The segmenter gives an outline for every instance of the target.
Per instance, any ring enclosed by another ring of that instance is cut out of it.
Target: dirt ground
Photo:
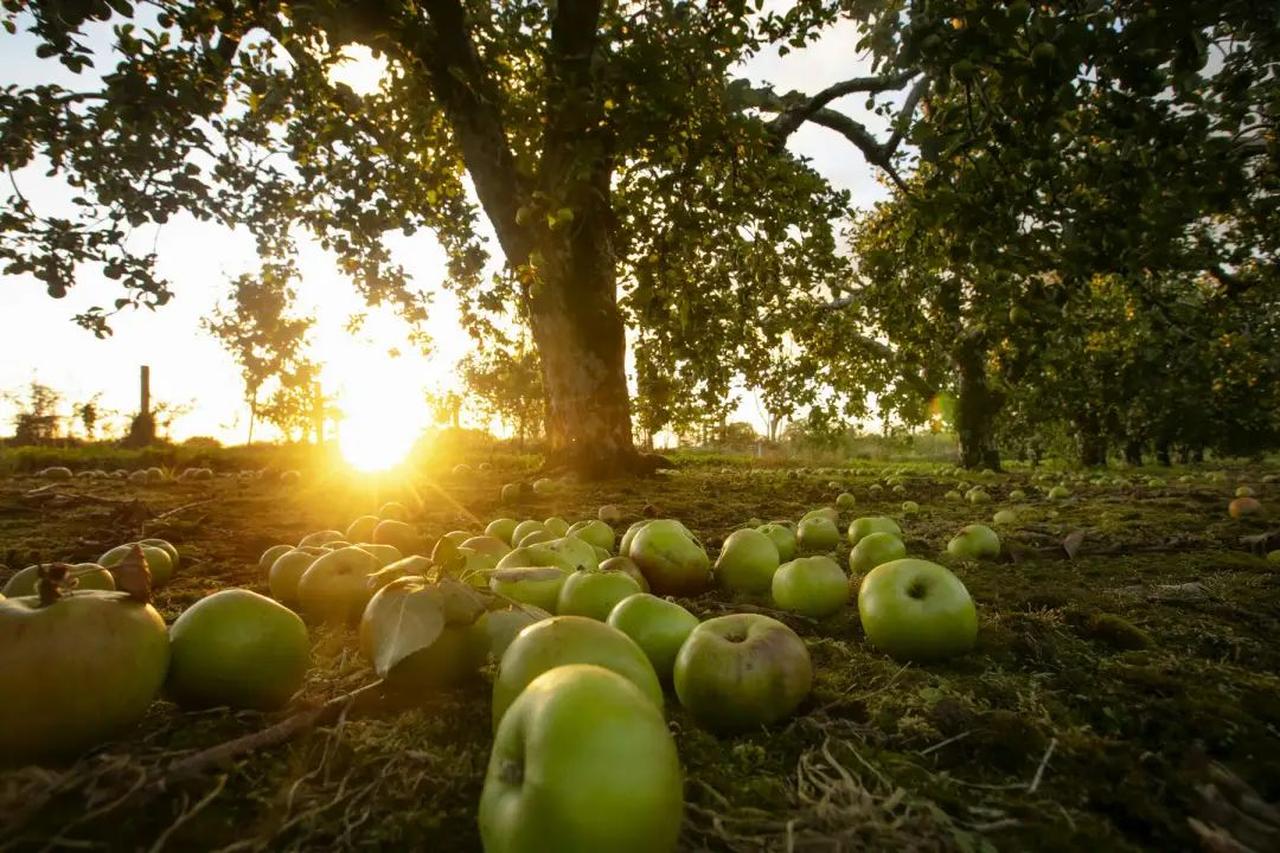
[[[1265,520],[1233,521],[1225,511],[1237,485],[1252,485],[1264,506],[1280,512],[1280,484],[1262,482],[1267,470],[1239,467],[1090,473],[962,475],[966,486],[983,481],[994,501],[977,507],[943,498],[959,479],[936,465],[905,465],[899,493],[885,483],[901,466],[862,462],[838,470],[763,468],[718,458],[645,480],[559,487],[556,493],[499,506],[500,484],[529,473],[514,460],[483,475],[418,477],[412,486],[305,470],[300,485],[282,486],[277,476],[137,486],[110,480],[53,482],[16,474],[0,483],[0,584],[12,570],[43,560],[85,561],[141,534],[168,537],[181,551],[183,564],[156,604],[168,621],[209,592],[235,585],[267,592],[257,559],[266,547],[346,523],[392,497],[416,502],[425,532],[481,528],[491,518],[593,517],[603,503],[618,504],[628,525],[647,503],[693,528],[712,549],[747,520],[793,519],[848,489],[859,505],[841,519],[884,513],[901,519],[910,555],[945,562],[964,580],[980,608],[979,648],[950,663],[902,666],[867,646],[854,608],[820,623],[779,613],[807,641],[817,672],[814,690],[794,719],[739,738],[718,738],[696,728],[671,695],[667,711],[686,772],[683,848],[722,850],[952,849],[1059,850],[1198,849],[1197,828],[1280,850],[1267,805],[1280,797],[1280,564],[1263,558],[1269,544],[1241,540],[1273,529]],[[375,681],[349,634],[313,629],[315,665],[304,691],[284,713],[185,712],[158,701],[140,726],[71,765],[0,772],[0,849],[479,849],[475,815],[490,744],[489,671],[467,687],[412,706],[390,699],[359,703],[334,721],[190,779],[157,784],[183,755],[267,728],[278,720]],[[998,562],[958,563],[942,554],[952,533],[1015,506],[1020,522],[1001,530],[1007,551]],[[703,617],[743,606],[719,592],[681,602]],[[1073,497],[1052,503],[1044,492],[1063,481]],[[906,498],[920,503],[918,514],[901,513]]]

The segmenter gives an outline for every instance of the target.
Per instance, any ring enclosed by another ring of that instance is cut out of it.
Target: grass
[[[1244,550],[1240,537],[1268,530],[1266,523],[1231,520],[1224,511],[1237,483],[1248,483],[1272,506],[1280,486],[1262,483],[1261,468],[1233,468],[1222,482],[1192,470],[1122,471],[1129,484],[1071,482],[1072,498],[1051,504],[1042,484],[1029,469],[963,479],[984,482],[994,501],[978,508],[943,500],[958,478],[921,461],[901,466],[905,494],[867,491],[887,469],[863,463],[802,472],[724,456],[650,480],[566,486],[507,508],[497,503],[499,485],[530,473],[530,459],[492,456],[493,471],[455,480],[440,463],[406,483],[340,475],[291,457],[272,466],[303,468],[303,484],[288,490],[271,477],[136,486],[113,481],[69,481],[32,495],[44,481],[19,475],[0,481],[0,557],[12,570],[41,559],[85,560],[142,533],[169,537],[183,552],[183,566],[157,603],[168,621],[201,596],[228,585],[266,590],[255,562],[265,547],[348,521],[392,498],[421,502],[420,525],[434,535],[500,516],[589,518],[603,502],[620,505],[629,524],[647,503],[686,522],[713,548],[746,518],[792,518],[833,500],[832,480],[858,497],[854,515],[887,514],[900,518],[910,554],[947,563],[963,579],[980,607],[979,648],[946,664],[901,665],[866,645],[854,607],[822,623],[781,615],[808,643],[816,671],[815,689],[794,718],[769,730],[726,739],[700,731],[669,696],[668,713],[686,772],[684,849],[1013,849],[1170,850],[1196,846],[1193,824],[1230,825],[1220,801],[1237,782],[1268,803],[1280,798],[1280,567]],[[0,772],[0,848],[38,848],[47,843],[249,849],[393,847],[478,850],[475,814],[490,742],[487,671],[473,683],[410,705],[380,702],[146,800],[120,797],[182,755],[268,727],[283,714],[182,711],[162,700],[135,731],[70,765]],[[374,679],[348,635],[319,628],[313,632],[316,665],[293,710],[352,691]],[[1015,487],[1029,492],[1016,506],[1019,523],[999,530],[1012,556],[993,562],[959,563],[945,557],[945,542],[963,524],[989,520]],[[717,591],[683,603],[705,617],[742,604]],[[223,472],[237,468],[236,451],[205,451]],[[1073,560],[1060,544],[1074,530],[1086,534]],[[1148,474],[1163,477],[1167,487],[1133,485]],[[903,499],[918,501],[920,514],[901,517]]]

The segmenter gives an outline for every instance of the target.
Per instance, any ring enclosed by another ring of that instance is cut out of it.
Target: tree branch
[[[778,115],[772,123],[773,130],[782,136],[787,137],[806,121],[833,101],[846,95],[860,92],[865,93],[874,93],[901,88],[915,76],[916,72],[908,71],[895,75],[854,78],[834,84],[808,99],[805,103],[788,109]],[[791,101],[796,96],[792,95],[786,98]]]

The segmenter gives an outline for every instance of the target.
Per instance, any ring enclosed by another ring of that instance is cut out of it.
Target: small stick
[[[1048,762],[1056,747],[1056,737],[1052,737],[1050,742],[1033,778],[1027,789],[1027,794],[1035,793],[1040,784]]]

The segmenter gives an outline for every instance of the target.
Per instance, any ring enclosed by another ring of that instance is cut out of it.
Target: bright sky
[[[64,300],[50,299],[39,282],[29,277],[0,277],[0,391],[16,391],[34,379],[58,389],[70,404],[101,392],[101,406],[125,413],[136,411],[138,364],[152,365],[152,399],[193,405],[191,412],[173,425],[173,438],[208,434],[229,443],[244,442],[247,420],[238,371],[232,359],[198,324],[228,290],[229,279],[258,267],[249,236],[183,217],[132,238],[156,246],[160,271],[173,283],[176,299],[157,311],[126,312],[113,320],[114,336],[102,341],[72,323],[72,316],[94,305],[107,305],[119,295],[116,284],[87,268]],[[458,321],[456,304],[442,287],[443,254],[428,231],[409,239],[396,234],[391,240],[395,259],[410,271],[417,287],[436,294],[430,324],[436,350],[426,359],[406,343],[404,326],[388,313],[372,312],[361,331],[351,336],[344,328],[350,315],[367,310],[323,250],[304,242],[300,257],[299,311],[315,314],[314,353],[326,365],[323,379],[326,393],[336,394],[346,412],[365,413],[367,423],[393,416],[408,428],[427,423],[425,392],[455,387],[453,366],[472,346]],[[761,56],[742,69],[745,77],[786,90],[814,92],[835,81],[870,72],[854,53],[852,27],[840,27],[800,54]],[[813,159],[818,169],[838,186],[851,190],[858,205],[868,205],[885,194],[874,174],[850,144],[826,129],[806,125],[790,139],[791,150]],[[57,82],[75,85],[76,79],[55,62],[34,59],[34,41],[21,32],[16,36],[0,35],[0,85]],[[30,168],[13,177],[39,213],[58,211],[70,192]],[[378,65],[366,55],[352,63],[342,79],[358,91],[377,85]],[[835,106],[881,130],[884,123],[864,111],[860,95],[839,101]],[[744,392],[736,416],[763,429],[762,415],[753,394]],[[0,399],[0,434],[10,433],[14,406]],[[403,354],[394,359],[387,352],[394,347]],[[105,49],[109,43],[105,30],[99,44]]]

